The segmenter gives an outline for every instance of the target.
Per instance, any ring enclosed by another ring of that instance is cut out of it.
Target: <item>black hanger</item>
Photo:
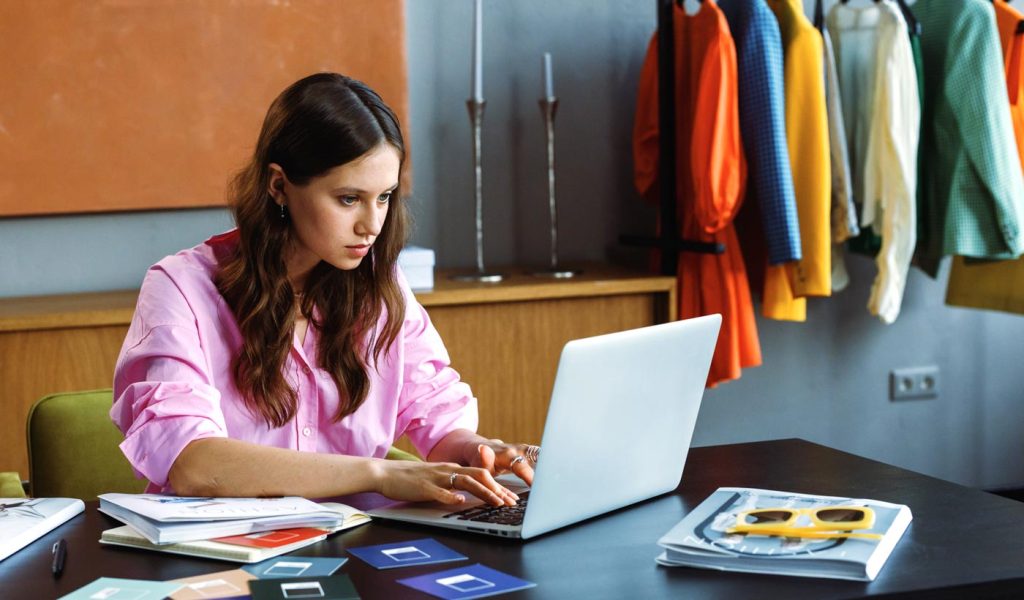
[[[898,5],[910,32],[913,37],[920,37],[921,33],[921,26],[912,12],[910,8],[906,3],[906,0],[897,0]]]
[[[814,10],[813,15],[813,24],[819,31],[823,31],[824,20],[823,9],[823,0],[815,0]]]

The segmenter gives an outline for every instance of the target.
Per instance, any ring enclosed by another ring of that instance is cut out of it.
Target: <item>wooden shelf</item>
[[[91,327],[110,325],[126,325],[130,323],[134,310],[138,293],[135,289],[120,291],[47,296],[24,297],[0,299],[0,332],[23,331]]]
[[[674,290],[675,278],[641,273],[623,268],[601,264],[583,264],[581,275],[568,279],[549,279],[533,276],[523,267],[511,267],[495,270],[506,275],[505,280],[497,283],[478,283],[451,280],[453,275],[472,271],[443,269],[435,272],[435,286],[432,290],[416,291],[415,296],[425,307],[582,297],[653,293],[668,293]],[[0,332],[78,328],[130,324],[138,294],[136,290],[117,291],[0,299]],[[674,303],[669,309],[673,314],[667,315],[667,320],[675,320]]]
[[[452,281],[453,270],[435,271],[435,289],[416,293],[446,345],[454,367],[472,388],[480,407],[480,433],[486,436],[539,444],[560,351],[567,341],[676,319],[676,278],[645,274],[609,265],[582,264],[583,275],[563,280],[534,277],[524,268],[495,268],[508,277],[497,284]],[[0,402],[6,418],[0,421],[0,471],[14,470],[28,478],[25,448],[25,420],[31,404],[49,393],[110,387],[115,363],[137,303],[137,290],[0,299],[0,380],[5,381],[5,393]],[[408,450],[411,446],[403,440],[398,446]]]
[[[675,288],[675,278],[640,273],[619,267],[601,264],[585,264],[578,267],[583,271],[576,277],[565,279],[555,279],[532,276],[529,271],[521,267],[493,269],[506,277],[499,283],[483,283],[452,280],[453,275],[472,273],[472,270],[439,270],[435,273],[434,288],[429,291],[416,292],[417,299],[426,307],[467,304],[476,304],[564,298],[604,296],[658,292],[668,293]]]

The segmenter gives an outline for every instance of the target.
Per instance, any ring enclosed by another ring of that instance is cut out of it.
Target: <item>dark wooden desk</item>
[[[523,543],[419,527],[374,522],[299,551],[296,555],[347,556],[345,548],[431,536],[478,562],[537,583],[538,588],[516,593],[523,598],[843,598],[867,596],[925,596],[931,598],[1024,597],[1024,504],[800,440],[784,440],[692,449],[681,487],[674,493]],[[885,500],[910,505],[914,521],[874,583],[741,574],[655,566],[656,540],[719,486],[743,486]],[[96,511],[96,503],[87,503],[86,512],[0,563],[0,599],[50,598],[71,592],[100,576],[165,580],[234,568],[236,564],[127,549],[101,547],[97,541],[102,530],[117,524]],[[451,568],[453,563],[378,572],[352,556],[340,572],[350,575],[363,598],[425,597],[396,583],[396,579]],[[69,541],[69,556],[64,576],[55,582],[50,575],[50,546],[62,536]]]

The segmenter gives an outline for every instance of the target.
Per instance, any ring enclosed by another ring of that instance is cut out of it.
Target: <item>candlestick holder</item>
[[[554,95],[537,100],[544,119],[546,137],[548,197],[549,201],[551,243],[550,266],[546,269],[532,272],[531,274],[538,277],[559,278],[570,278],[580,274],[580,270],[567,269],[560,267],[558,257],[557,226],[557,210],[555,188],[554,121],[559,100]]]
[[[452,279],[463,281],[483,282],[490,283],[502,281],[503,275],[499,273],[487,272],[484,267],[483,254],[483,226],[482,171],[481,132],[485,103],[484,99],[476,99],[470,98],[466,103],[470,118],[473,138],[473,158],[475,181],[475,201],[476,249],[476,273],[453,275]]]

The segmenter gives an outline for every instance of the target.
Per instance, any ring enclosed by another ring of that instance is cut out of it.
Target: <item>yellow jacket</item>
[[[765,0],[778,19],[784,48],[785,107],[787,140],[796,199],[803,258],[797,262],[767,267],[762,311],[765,317],[783,320],[802,321],[806,320],[806,296],[831,296],[831,259],[830,234],[831,168],[825,95],[823,42],[821,35],[805,17],[800,0]]]

